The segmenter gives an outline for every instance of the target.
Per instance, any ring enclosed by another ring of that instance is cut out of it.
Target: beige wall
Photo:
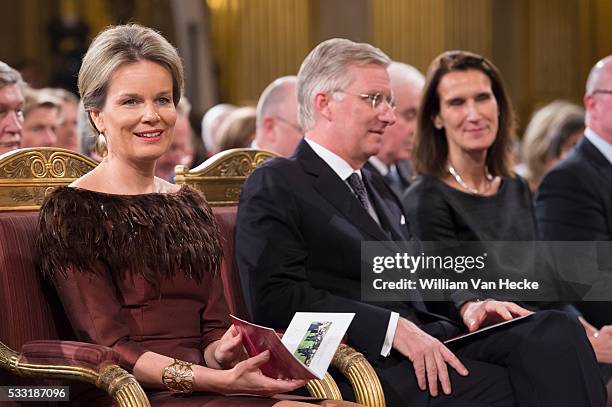
[[[201,0],[210,10],[210,31],[221,100],[239,104],[254,104],[263,88],[276,77],[296,73],[303,58],[318,41],[336,36],[371,42],[385,51],[394,59],[412,64],[424,71],[435,56],[446,49],[464,49],[480,53],[492,59],[501,70],[508,85],[523,127],[533,108],[557,98],[565,98],[580,103],[587,72],[596,60],[612,53],[612,1],[608,0]],[[3,6],[17,17],[0,26],[0,58],[13,63],[26,57],[37,58],[48,68],[45,28],[50,18],[60,10],[72,7],[82,14],[94,31],[113,22],[111,9],[118,0],[24,0],[20,2],[8,2]],[[154,26],[173,40],[172,19],[168,18],[170,0],[133,0],[135,21]]]

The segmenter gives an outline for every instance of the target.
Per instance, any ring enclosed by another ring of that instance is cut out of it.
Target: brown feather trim
[[[41,209],[39,219],[39,232],[36,244],[39,266],[44,275],[52,277],[57,273],[65,276],[68,269],[98,273],[108,270],[120,278],[127,272],[141,275],[157,288],[162,278],[175,276],[179,271],[200,282],[205,272],[216,272],[220,269],[222,254],[219,229],[211,209],[201,194],[193,189],[183,186],[179,192],[171,194],[115,195],[68,187],[60,187],[49,194]]]

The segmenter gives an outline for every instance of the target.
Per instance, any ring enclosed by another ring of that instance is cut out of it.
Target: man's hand
[[[459,360],[445,345],[435,338],[427,334],[413,323],[404,318],[399,317],[397,327],[393,342],[393,348],[409,359],[413,364],[419,388],[424,391],[428,386],[430,393],[434,397],[438,395],[438,380],[441,383],[443,392],[446,394],[451,394],[451,385],[447,367],[447,363],[452,367],[460,374],[464,376],[468,375],[468,371],[465,367]]]
[[[468,328],[469,332],[473,332],[477,330],[481,327],[509,320],[519,316],[523,316],[531,314],[532,312],[511,302],[498,301],[494,300],[486,300],[484,301],[473,301],[467,302],[460,308],[460,314],[465,324]]]
[[[612,363],[612,325],[606,325],[599,330],[590,324],[583,318],[579,316],[579,319],[585,329],[588,338],[596,354],[597,361],[601,363]]]

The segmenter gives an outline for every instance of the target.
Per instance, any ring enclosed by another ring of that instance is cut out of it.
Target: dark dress
[[[120,354],[122,367],[131,372],[137,359],[147,350],[204,366],[203,349],[222,336],[230,324],[219,271],[222,253],[218,228],[211,210],[200,193],[185,186],[173,194],[115,195],[62,186],[49,194],[40,212],[38,249],[41,269],[46,276],[51,277],[61,299],[67,315],[79,340],[108,346]],[[189,397],[172,397],[168,391],[147,391],[152,405],[204,405],[209,406],[272,405],[279,400],[245,397],[227,397],[199,392]]]
[[[528,241],[537,240],[535,218],[530,191],[525,181],[519,177],[511,178],[504,178],[498,192],[490,196],[483,196],[466,193],[453,188],[435,177],[425,175],[418,178],[407,191],[402,200],[411,230],[421,241]]]

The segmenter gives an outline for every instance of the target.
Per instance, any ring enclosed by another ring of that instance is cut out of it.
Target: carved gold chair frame
[[[75,152],[57,148],[29,148],[10,152],[0,156],[0,211],[35,211],[39,209],[47,193],[55,187],[69,184],[95,167],[97,162]],[[47,379],[68,379],[86,382],[94,385],[106,392],[120,407],[145,407],[150,405],[145,393],[134,377],[116,364],[109,364],[99,371],[89,368],[67,365],[24,363],[21,354],[5,345],[0,337],[0,369],[5,369],[19,376]]]
[[[175,179],[177,184],[186,184],[193,188],[203,192],[211,206],[229,206],[238,205],[240,193],[245,180],[259,164],[278,156],[271,151],[241,148],[224,151],[215,155],[195,168],[190,170],[184,166],[177,166],[175,170]],[[348,378],[354,390],[357,403],[372,407],[385,407],[385,401],[381,383],[373,368],[362,354],[345,344],[341,344],[332,361],[332,365]],[[323,380],[312,380],[306,385],[312,396],[341,400],[341,394],[333,378],[327,373]]]

